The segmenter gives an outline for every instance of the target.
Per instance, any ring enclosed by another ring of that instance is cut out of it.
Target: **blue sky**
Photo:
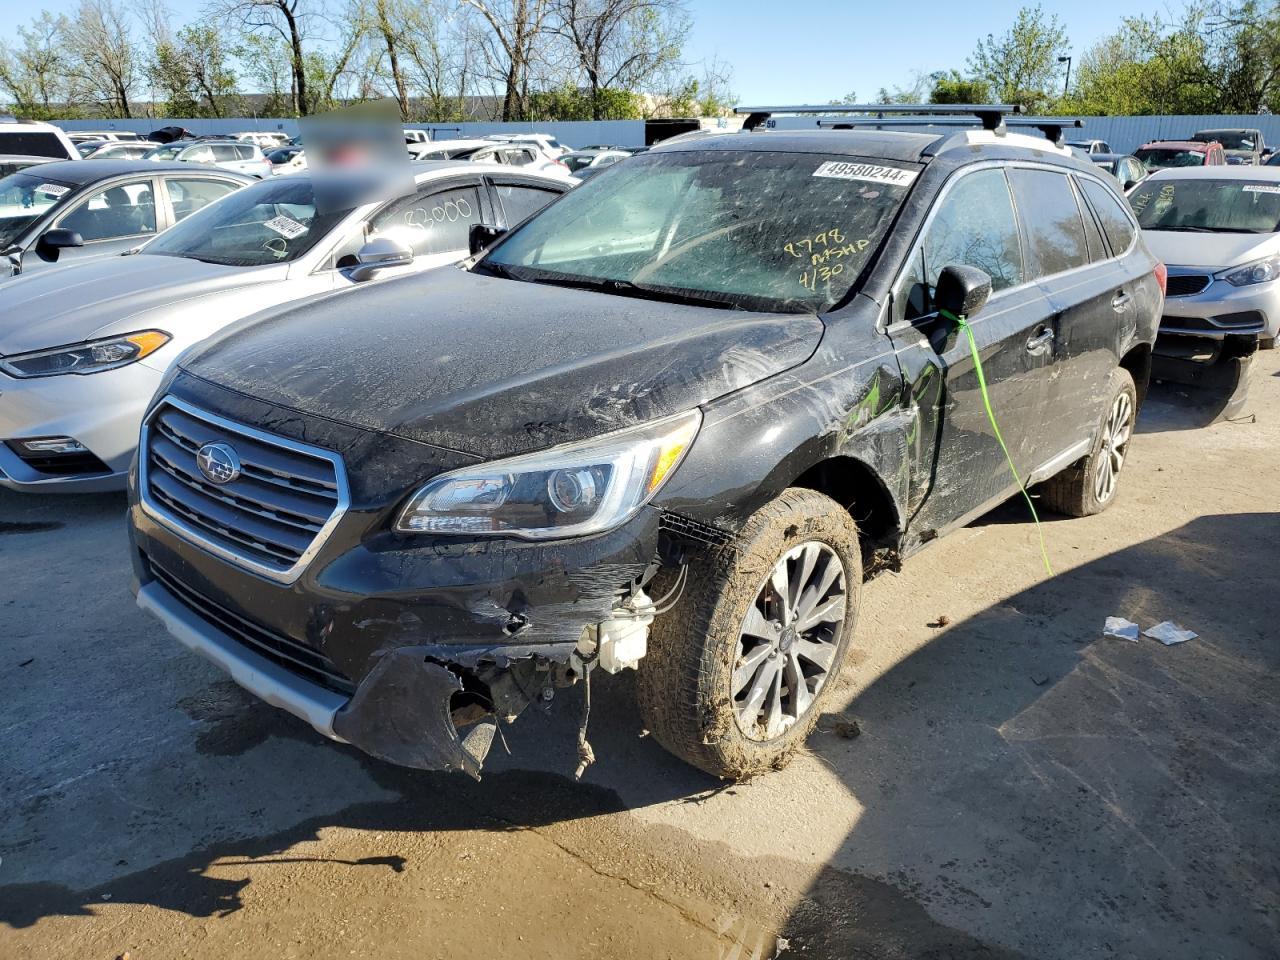
[[[962,66],[979,38],[990,32],[1000,33],[1008,28],[1022,3],[1018,0],[988,0],[980,5],[946,0],[917,0],[910,2],[795,3],[776,0],[687,0],[695,25],[686,43],[686,58],[693,60],[715,57],[733,66],[733,89],[742,103],[826,102],[856,90],[860,98],[871,99],[880,87],[907,84],[914,72]],[[1049,0],[1043,6],[1064,20],[1075,55],[1083,53],[1095,40],[1115,29],[1127,8],[1101,0]],[[0,40],[12,40],[17,22],[26,22],[42,8],[69,14],[78,0],[30,0],[20,7],[12,0],[0,21]],[[193,15],[202,5],[200,0],[169,0],[177,21]],[[1150,10],[1163,9],[1160,3],[1151,3]]]

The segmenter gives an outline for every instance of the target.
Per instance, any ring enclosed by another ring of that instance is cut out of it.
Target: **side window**
[[[1081,213],[1066,175],[1052,171],[1021,168],[1011,168],[1009,176],[1018,208],[1020,220],[1028,242],[1028,275],[1033,278],[1045,277],[1088,264],[1089,259]]]
[[[508,151],[507,163],[517,166],[531,165],[534,161],[534,156],[532,150],[522,149],[514,149]]]
[[[504,212],[506,224],[513,227],[554,200],[560,194],[550,190],[521,185],[499,185],[495,186]]]
[[[165,180],[176,223],[222,196],[236,189],[238,185],[219,181],[198,179],[175,179]]]
[[[156,214],[151,182],[147,180],[108,188],[91,196],[59,220],[58,226],[79,233],[86,243],[154,233],[156,229]]]
[[[1110,254],[1103,240],[1101,229],[1085,202],[1079,196],[1079,182],[1076,180],[1076,197],[1078,206],[1081,212],[1088,250],[1091,262],[1098,262],[1108,259]]]
[[[253,144],[245,144],[241,145],[237,145],[233,148],[237,154],[239,159],[244,160],[251,160],[255,158],[255,148]]]
[[[419,195],[397,202],[375,215],[370,222],[370,236],[386,235],[406,241],[412,248],[416,256],[456,252],[460,257],[468,252],[470,226],[481,222],[481,209],[478,188],[467,186],[440,191],[427,195]]]
[[[187,150],[182,153],[180,159],[190,162],[213,162],[215,156],[209,146],[203,145],[204,146],[194,147]]]
[[[240,158],[237,146],[229,144],[216,144],[211,147],[213,158],[219,162],[234,161]]]
[[[1090,180],[1083,180],[1081,184],[1086,198],[1096,213],[1109,240],[1112,249],[1117,256],[1129,248],[1134,239],[1135,229],[1131,218],[1125,211],[1119,199],[1109,190],[1101,184]]]
[[[932,312],[932,294],[942,269],[949,265],[968,265],[982,270],[991,277],[993,292],[1021,284],[1025,278],[1016,220],[1008,186],[1003,171],[990,168],[963,176],[941,199],[925,235],[921,252],[912,259],[895,303],[895,318],[910,320]]]

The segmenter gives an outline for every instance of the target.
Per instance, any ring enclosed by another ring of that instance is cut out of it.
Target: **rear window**
[[[1163,148],[1144,148],[1139,150],[1134,154],[1147,169],[1151,170],[1180,167],[1201,166],[1205,165],[1205,153],[1201,151]]]
[[[39,131],[0,131],[0,154],[35,156],[42,156],[63,159],[76,159],[76,154],[70,153],[55,133]]]
[[[1048,276],[1088,264],[1090,260],[1080,211],[1066,175],[1050,171],[1014,168],[1009,170],[1009,176],[1028,248],[1028,272],[1032,278]]]
[[[1127,214],[1118,197],[1099,182],[1085,179],[1080,181],[1086,197],[1099,219],[1114,254],[1118,256],[1128,249],[1133,242],[1135,231],[1131,217]]]

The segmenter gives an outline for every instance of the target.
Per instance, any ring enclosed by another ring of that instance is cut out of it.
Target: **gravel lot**
[[[1016,501],[943,541],[866,590],[860,648],[840,684],[841,707],[788,770],[745,785],[724,786],[670,759],[639,728],[627,675],[597,685],[591,738],[600,761],[578,785],[572,779],[577,691],[565,691],[547,717],[531,711],[507,732],[511,757],[496,746],[484,782],[397,769],[325,741],[290,716],[254,702],[137,611],[128,592],[121,496],[35,499],[0,493],[0,785],[0,957],[29,958],[341,957],[774,957],[1002,957],[1274,958],[1280,938],[1280,608],[1275,585],[1280,529],[1280,353],[1261,353],[1253,366],[1248,419],[1205,426],[1205,398],[1158,387],[1143,414],[1119,502],[1102,517],[1045,522],[1056,578],[1044,578],[1030,524]],[[1151,624],[1169,618],[1202,635],[1176,648],[1100,637],[1105,615]]]

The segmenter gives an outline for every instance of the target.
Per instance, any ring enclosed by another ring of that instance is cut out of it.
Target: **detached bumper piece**
[[[478,778],[496,731],[496,722],[490,718],[472,725],[464,738],[455,725],[451,700],[465,689],[461,678],[443,665],[427,660],[427,649],[422,647],[404,647],[385,653],[363,681],[352,698],[334,717],[333,730],[340,738],[375,757],[399,765],[426,770],[457,770]]]

